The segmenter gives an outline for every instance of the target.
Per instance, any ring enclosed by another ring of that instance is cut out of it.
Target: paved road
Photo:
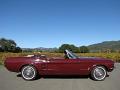
[[[110,72],[110,76],[105,79],[105,81],[94,81],[88,78],[56,78],[58,77],[54,78],[53,77],[49,78],[43,78],[33,81],[26,81],[21,78],[22,77],[17,77],[17,74],[12,72],[7,71],[3,66],[1,67],[0,65],[0,90],[120,90],[120,64],[117,63],[116,65],[116,69],[111,73]]]

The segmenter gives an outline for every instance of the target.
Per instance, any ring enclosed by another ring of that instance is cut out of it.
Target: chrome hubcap
[[[97,80],[101,80],[105,78],[106,74],[106,72],[104,68],[100,67],[99,67],[95,69],[94,72],[94,76]]]
[[[25,79],[30,79],[34,78],[35,74],[35,72],[34,68],[30,66],[26,66],[24,69],[23,67],[22,74]]]

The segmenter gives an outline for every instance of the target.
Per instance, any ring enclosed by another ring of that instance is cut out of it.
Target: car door
[[[59,74],[66,75],[70,75],[68,74],[74,75],[81,74],[82,63],[81,65],[82,62],[78,59],[52,59],[54,60],[50,60],[48,64],[47,62],[47,74],[54,75],[58,75],[56,74],[61,75]]]

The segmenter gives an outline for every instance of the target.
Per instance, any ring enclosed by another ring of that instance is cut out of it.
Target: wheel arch
[[[92,66],[89,70],[89,75],[93,69],[94,68],[98,66],[101,66],[105,68],[106,70],[107,71],[108,71],[108,67],[106,65],[100,64],[96,64]]]
[[[32,66],[36,69],[35,65],[31,64],[23,64],[25,65],[21,65],[20,69],[19,67],[19,72],[21,72],[22,68],[26,66]]]

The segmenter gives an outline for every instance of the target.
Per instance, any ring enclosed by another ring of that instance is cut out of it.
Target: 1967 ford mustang
[[[105,79],[107,75],[107,72],[111,72],[114,68],[114,62],[111,60],[102,58],[88,57],[79,57],[75,55],[75,54],[68,50],[65,50],[65,57],[63,58],[46,58],[46,56],[42,55],[35,55],[27,57],[10,57],[5,60],[4,64],[6,68],[10,71],[15,72],[21,72],[21,76],[26,80],[33,80],[35,79],[37,75],[86,75],[90,76],[93,80],[100,81]]]

